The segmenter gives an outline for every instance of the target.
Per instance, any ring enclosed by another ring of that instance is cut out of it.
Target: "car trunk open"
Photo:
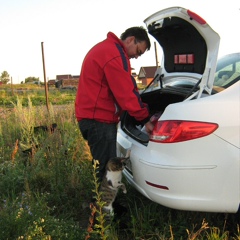
[[[168,73],[175,72],[189,72],[203,74],[205,69],[207,52],[207,48],[206,43],[204,39],[200,33],[195,29],[195,27],[185,20],[176,16],[171,18],[165,18],[162,24],[162,28],[158,28],[159,22],[154,22],[148,26],[148,31],[158,42],[161,46],[163,50],[164,56],[164,67]]]
[[[181,102],[187,97],[192,90],[192,88],[185,88],[168,86],[162,89],[160,89],[153,91],[144,93],[141,95],[142,101],[148,104],[150,111],[150,115],[152,116],[156,114],[161,114],[169,104],[171,104]],[[148,135],[144,132],[143,125],[139,122],[137,121],[126,112],[124,112],[121,117],[121,127],[124,132],[125,132],[134,139],[139,142],[143,144],[147,144],[149,140],[149,139]]]
[[[209,95],[211,94],[216,66],[218,49],[220,38],[201,17],[191,11],[178,7],[174,7],[157,12],[144,21],[147,27],[149,34],[155,38],[163,50],[163,57],[161,65],[157,70],[153,82],[141,94],[142,101],[148,104],[151,116],[155,114],[159,115],[164,112],[165,108],[170,104],[178,103],[186,100],[190,100],[202,97],[205,94]],[[144,132],[143,126],[126,112],[121,117],[121,128],[125,133],[140,143],[147,145],[149,139],[148,135]]]

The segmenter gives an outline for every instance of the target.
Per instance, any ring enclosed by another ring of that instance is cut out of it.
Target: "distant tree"
[[[0,79],[0,81],[4,84],[8,83],[10,80],[10,76],[7,71],[3,71],[1,74]]]
[[[25,83],[34,82],[39,82],[39,76],[38,78],[34,77],[27,77],[29,78],[25,78]]]

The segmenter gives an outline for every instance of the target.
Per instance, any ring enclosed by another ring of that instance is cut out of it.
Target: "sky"
[[[240,52],[240,36],[239,32],[240,14],[240,2],[235,0],[222,1],[190,0],[123,0],[119,1],[109,0],[0,0],[0,28],[1,32],[0,43],[0,75],[3,71],[7,71],[15,84],[25,80],[28,77],[35,77],[44,82],[42,50],[43,45],[46,79],[56,79],[56,75],[66,74],[79,75],[82,62],[86,54],[93,45],[105,39],[108,32],[110,31],[114,33],[119,37],[127,28],[135,26],[141,26],[145,27],[144,20],[151,15],[156,12],[166,8],[177,6],[183,7],[196,13],[206,20],[209,25],[219,34],[221,38],[219,52],[219,57],[232,52]],[[155,39],[150,36],[152,46],[150,50],[137,59],[131,59],[131,65],[137,74],[142,66],[154,66],[156,62],[154,46]],[[158,55],[160,63],[162,54],[160,45],[157,45]]]

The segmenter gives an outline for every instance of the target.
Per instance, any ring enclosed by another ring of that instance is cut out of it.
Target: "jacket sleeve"
[[[142,122],[144,125],[150,119],[148,105],[142,102],[135,80],[131,75],[130,65],[129,60],[125,58],[126,62],[123,62],[123,59],[121,57],[117,57],[108,62],[105,66],[104,69],[105,76],[117,104],[120,106],[121,110],[126,111],[133,117],[138,121]]]

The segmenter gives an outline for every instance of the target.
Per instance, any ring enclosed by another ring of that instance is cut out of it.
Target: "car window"
[[[240,54],[229,54],[231,55],[227,55],[219,60],[217,64],[217,69],[215,73],[214,82],[214,90],[218,92],[223,90],[229,87],[240,79]]]

